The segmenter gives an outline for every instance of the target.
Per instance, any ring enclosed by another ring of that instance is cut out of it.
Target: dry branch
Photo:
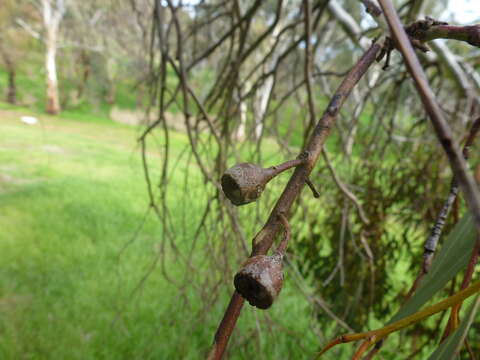
[[[343,81],[332,98],[326,110],[314,129],[309,142],[305,149],[308,158],[306,162],[296,168],[285,189],[276,204],[263,228],[254,238],[252,256],[266,254],[272,245],[276,235],[281,227],[281,223],[278,219],[279,214],[288,214],[293,203],[300,193],[319,156],[339,112],[341,107],[351,91],[374,61],[382,45],[375,42],[364,54],[352,68]],[[222,358],[231,334],[241,311],[244,301],[238,293],[234,292],[224,316],[215,335],[214,343],[208,358],[210,360]]]
[[[406,28],[408,34],[421,41],[430,41],[436,39],[449,39],[467,42],[469,44],[473,46],[480,47],[480,25],[460,26],[449,25],[445,23],[437,25],[432,24],[432,19],[426,18],[428,19],[417,22]]]

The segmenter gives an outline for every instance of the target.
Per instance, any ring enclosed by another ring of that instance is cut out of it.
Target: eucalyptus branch
[[[418,21],[410,25],[405,29],[408,34],[416,39],[424,42],[439,39],[449,39],[467,42],[469,44],[473,46],[480,47],[480,25],[460,26],[450,25],[444,22],[440,22],[428,17],[424,20]]]
[[[277,202],[262,230],[254,237],[253,244],[252,257],[266,254],[272,245],[276,235],[283,225],[279,219],[279,213],[287,216],[294,201],[299,195],[317,161],[326,140],[342,106],[352,89],[358,82],[373,63],[382,45],[374,43],[364,54],[352,68],[336,91],[322,117],[317,124],[313,131],[308,144],[305,149],[308,155],[307,160],[296,168],[286,187]],[[229,339],[234,329],[245,300],[235,291],[215,335],[214,343],[208,357],[209,360],[222,358]]]

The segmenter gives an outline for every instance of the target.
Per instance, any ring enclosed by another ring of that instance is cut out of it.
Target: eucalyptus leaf
[[[425,276],[416,292],[390,321],[389,323],[397,321],[416,312],[426,303],[439,291],[444,288],[449,281],[454,278],[457,273],[465,269],[470,258],[476,239],[475,233],[476,233],[472,216],[468,213],[460,220],[448,236],[436,257],[434,259],[429,273]]]
[[[428,360],[449,360],[458,358],[458,352],[460,349],[467,333],[474,319],[480,305],[480,296],[477,295],[474,302],[470,307],[459,327],[443,342],[440,345],[431,355]]]

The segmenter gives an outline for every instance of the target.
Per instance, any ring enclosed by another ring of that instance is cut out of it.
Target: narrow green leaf
[[[464,320],[461,322],[459,327],[433,352],[429,358],[429,360],[450,360],[456,358],[468,331],[474,319],[480,305],[480,296],[477,295],[475,300],[466,314]]]
[[[424,278],[416,292],[390,321],[389,323],[397,321],[416,312],[450,281],[458,272],[464,270],[467,265],[475,243],[475,229],[472,216],[467,213],[454,228],[445,241],[439,252],[433,261],[430,271]]]

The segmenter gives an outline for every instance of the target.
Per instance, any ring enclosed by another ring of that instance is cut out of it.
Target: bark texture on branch
[[[464,26],[444,25],[435,25],[427,27],[426,29],[422,28],[418,28],[416,32],[414,37],[422,41],[430,41],[436,39],[450,39],[455,40],[464,41],[468,43],[473,46],[480,47],[480,25]]]

